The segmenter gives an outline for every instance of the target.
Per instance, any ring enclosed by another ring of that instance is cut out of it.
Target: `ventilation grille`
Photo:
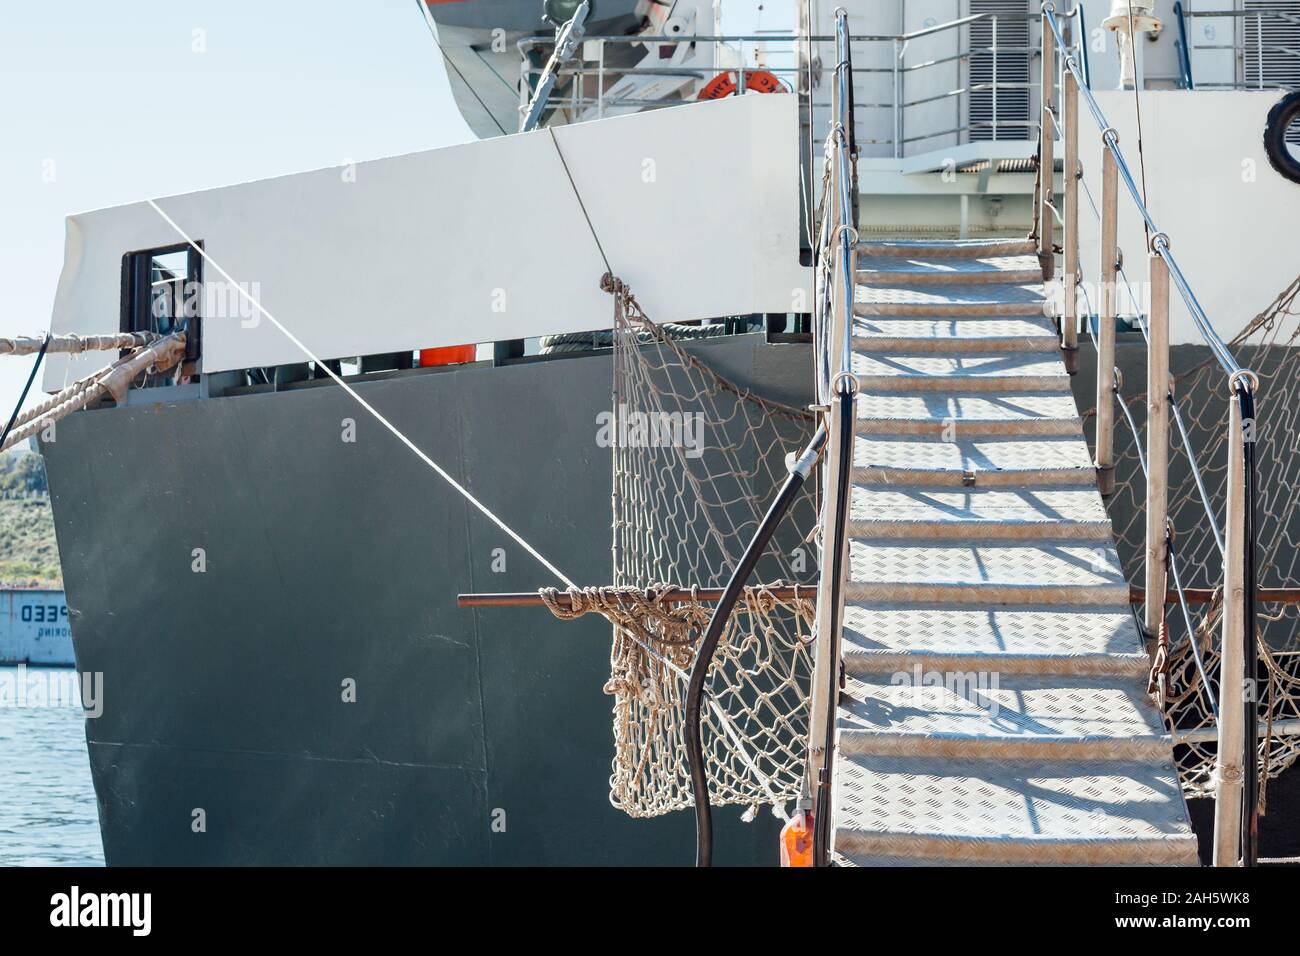
[[[970,141],[1031,139],[1031,128],[1028,124],[1030,101],[1027,85],[1030,78],[1028,1],[1024,0],[969,0],[970,15],[988,14],[997,16],[996,29],[992,16],[973,22],[969,28],[970,56],[968,77],[970,90],[968,116]],[[995,73],[999,88],[995,91],[986,87],[993,85]]]
[[[1248,15],[1242,18],[1243,82],[1249,88],[1282,88],[1292,90],[1300,89],[1300,3],[1295,0],[1245,0],[1242,8]],[[1294,151],[1300,147],[1300,122],[1292,122],[1284,138]],[[1278,12],[1292,18],[1292,22],[1282,19]]]

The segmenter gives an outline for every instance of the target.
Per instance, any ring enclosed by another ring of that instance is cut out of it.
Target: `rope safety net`
[[[1216,753],[1213,704],[1201,672],[1202,665],[1217,701],[1220,666],[1219,643],[1222,624],[1222,557],[1216,528],[1211,524],[1187,456],[1195,455],[1218,530],[1223,528],[1227,473],[1228,392],[1220,369],[1210,360],[1173,376],[1176,406],[1190,442],[1184,440],[1176,417],[1171,432],[1169,507],[1170,527],[1176,530],[1171,555],[1179,580],[1170,575],[1169,587],[1217,589],[1209,604],[1172,604],[1166,609],[1167,657],[1157,656],[1153,687],[1169,728],[1175,732],[1208,731],[1174,748],[1183,788],[1188,797],[1213,795]],[[1300,587],[1300,454],[1300,281],[1298,277],[1232,341],[1233,350],[1260,376],[1260,391],[1269,411],[1255,422],[1258,455],[1257,570],[1259,588]],[[1266,784],[1300,757],[1300,736],[1273,732],[1279,721],[1300,719],[1300,604],[1262,601],[1258,606],[1259,662],[1258,666],[1260,811],[1265,809]],[[1116,490],[1108,503],[1122,560],[1134,585],[1141,586],[1145,537],[1144,488],[1138,450],[1127,431],[1116,429]],[[1133,412],[1145,407],[1145,394],[1121,399]],[[1201,664],[1188,637],[1188,621]]]
[[[569,590],[570,606],[560,606],[555,589],[541,592],[545,603],[561,619],[599,612],[613,624],[610,677],[603,690],[613,697],[614,754],[610,779],[611,803],[633,817],[651,817],[692,806],[684,733],[686,688],[696,649],[714,607],[698,598],[699,587],[723,587],[784,479],[787,455],[800,453],[816,427],[811,413],[754,394],[713,369],[714,356],[726,357],[714,344],[687,351],[669,331],[706,328],[655,325],[620,281],[607,275],[602,286],[614,296],[612,411],[604,434],[613,450],[613,586]],[[757,568],[755,580],[771,582],[746,588],[727,625],[708,676],[702,730],[712,805],[745,805],[747,820],[766,804],[781,818],[802,789],[816,581],[814,550],[803,534],[815,526],[815,491],[810,484],[795,505]],[[775,583],[800,585],[792,596],[773,594]]]

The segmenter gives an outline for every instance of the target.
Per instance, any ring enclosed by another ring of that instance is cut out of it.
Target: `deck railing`
[[[1287,45],[1267,42],[1266,27],[1285,27],[1293,35],[1300,33],[1300,16],[1280,9],[1218,10],[1188,10],[1180,0],[1173,8],[1179,35],[1175,43],[1179,56],[1179,85],[1185,89],[1237,89],[1300,88],[1300,43]],[[1195,78],[1191,55],[1195,50],[1210,53],[1231,53],[1232,79]],[[1226,42],[1217,42],[1207,37],[1207,43],[1194,40],[1194,20],[1224,19],[1233,21],[1233,36]]]
[[[861,53],[861,65],[849,66],[847,76],[859,79],[877,77],[887,81],[886,95],[854,101],[851,88],[847,108],[862,126],[875,124],[877,135],[865,135],[860,125],[857,146],[875,146],[897,158],[976,139],[1035,141],[1038,131],[1031,104],[1040,87],[1029,66],[1039,47],[1008,41],[1011,25],[1037,21],[1039,15],[978,13],[906,33],[889,34],[803,35],[799,34],[585,35],[583,57],[550,55],[541,65],[537,53],[559,49],[560,36],[526,36],[519,41],[521,130],[553,113],[564,112],[567,123],[595,119],[616,113],[668,107],[694,101],[701,87],[722,70],[735,75],[733,96],[747,93],[747,77],[759,70],[772,74],[789,90],[799,89],[812,61],[813,73],[820,72],[820,45],[843,42]],[[671,51],[671,55],[639,63],[611,63],[610,50],[626,51],[634,46]],[[925,53],[924,41],[956,32],[956,53],[931,56]],[[1000,67],[1014,58],[1025,62],[1027,81],[1002,80]],[[989,81],[970,82],[969,67],[980,60],[991,69]],[[664,89],[645,96],[646,86],[619,82],[637,78],[663,81]],[[974,98],[987,99],[988,117],[971,116]],[[988,40],[971,41],[968,30],[974,26],[987,27]],[[820,114],[833,107],[824,94],[810,105]],[[936,104],[951,104],[951,119],[936,117]],[[909,117],[922,110],[928,114],[924,127]],[[956,81],[936,78],[955,68]],[[1079,47],[1086,72],[1087,46]],[[564,81],[563,89],[551,95],[557,81]]]

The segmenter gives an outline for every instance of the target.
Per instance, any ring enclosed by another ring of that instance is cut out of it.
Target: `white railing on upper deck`
[[[1036,140],[1038,131],[1032,104],[1040,89],[1030,65],[1037,46],[1007,40],[1008,35],[1025,33],[1025,24],[1039,19],[1037,14],[1016,15],[979,13],[910,32],[840,36],[781,34],[585,36],[582,56],[551,57],[540,66],[532,54],[557,48],[557,36],[530,36],[520,39],[520,113],[542,119],[563,115],[563,122],[579,122],[617,113],[675,106],[694,101],[705,85],[722,71],[734,75],[734,96],[747,93],[747,78],[759,70],[773,75],[791,92],[806,83],[809,61],[821,62],[811,45],[843,41],[859,51],[861,65],[850,67],[846,78],[887,77],[889,90],[883,98],[850,100],[848,108],[857,121],[857,146],[877,146],[896,157],[976,140]],[[673,50],[673,56],[635,64],[611,64],[608,52],[636,47]],[[956,33],[956,53],[929,56],[924,46],[928,40]],[[644,96],[646,85],[631,87],[635,92],[618,92],[618,83],[630,78],[660,81],[657,96]],[[1003,67],[1014,60],[1024,63],[1024,81],[1002,79]],[[820,114],[834,107],[830,100],[809,95],[809,106]],[[969,73],[976,61],[989,70],[988,81],[973,81]],[[987,39],[969,37],[974,26],[987,33]],[[1078,49],[1087,73],[1087,49],[1082,43]],[[563,90],[550,94],[557,81],[565,81]],[[675,55],[681,48],[691,48],[688,58]],[[939,108],[950,103],[951,115]],[[868,128],[881,132],[866,136]]]

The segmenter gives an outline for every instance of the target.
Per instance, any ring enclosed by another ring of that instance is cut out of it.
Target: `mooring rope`
[[[332,369],[259,302],[218,263],[151,198],[147,203],[202,259],[225,279],[241,297],[277,328],[285,337],[330,378],[349,396],[466,500],[568,587],[576,587],[572,580],[454,478],[441,466],[363,398],[337,373]]]

